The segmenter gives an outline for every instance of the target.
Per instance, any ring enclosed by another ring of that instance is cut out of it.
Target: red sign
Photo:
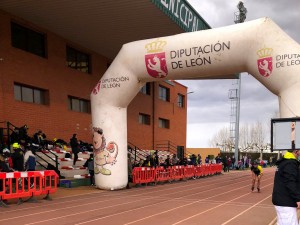
[[[267,77],[271,75],[273,69],[272,62],[272,57],[265,57],[267,58],[262,58],[257,60],[257,64],[259,72],[262,76]]]
[[[165,56],[165,52],[160,52],[162,53],[158,53],[145,55],[145,62],[148,74],[153,77],[156,78],[163,78],[167,76],[168,72]]]
[[[93,90],[92,93],[95,95],[99,93],[101,85],[101,81],[99,81]]]

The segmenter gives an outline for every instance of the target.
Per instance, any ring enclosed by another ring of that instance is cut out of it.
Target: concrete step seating
[[[171,159],[173,155],[173,154],[168,151],[163,151],[159,150],[158,153],[159,158],[160,158],[164,161],[167,157],[167,155],[169,155]],[[151,150],[137,150],[137,154],[146,155],[154,154],[155,151]]]
[[[88,170],[85,168],[83,166],[85,162],[89,157],[90,153],[88,152],[82,152],[78,153],[78,159],[74,168],[72,165],[73,165],[73,159],[67,158],[65,158],[65,154],[70,151],[69,150],[57,149],[58,148],[51,150],[43,150],[43,153],[39,152],[35,153],[46,161],[47,162],[45,162],[38,157],[37,156],[37,161],[39,161],[43,166],[47,167],[48,162],[55,166],[53,160],[50,159],[55,159],[55,155],[57,155],[59,164],[58,169],[60,170],[60,174],[66,178],[71,178],[80,179],[88,177]]]

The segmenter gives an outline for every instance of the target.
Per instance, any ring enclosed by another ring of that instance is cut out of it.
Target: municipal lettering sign
[[[194,9],[189,3],[184,0],[151,0],[154,4],[166,14],[173,20],[184,30],[187,32],[191,32],[196,31],[209,29],[211,28],[206,22]]]

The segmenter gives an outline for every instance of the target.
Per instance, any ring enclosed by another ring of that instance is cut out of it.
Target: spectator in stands
[[[228,161],[228,156],[226,155],[227,156],[223,156],[222,160],[223,168],[224,173],[225,172],[229,172]]]
[[[188,162],[187,157],[184,157],[179,163],[179,165],[183,165],[184,166],[188,165]]]
[[[231,159],[231,169],[234,169],[236,165],[236,160],[234,154]]]
[[[205,159],[205,164],[209,164],[209,157],[208,155]]]
[[[167,155],[167,159],[166,157],[164,165],[165,169],[171,166],[171,162],[170,155]]]
[[[232,163],[231,158],[229,155],[227,158],[228,170],[231,169]]]
[[[26,171],[35,171],[36,163],[36,158],[35,156],[29,148],[27,148],[24,156],[24,167]],[[35,178],[32,178],[29,180],[30,184],[30,188],[33,188],[34,187],[34,183],[33,179]]]
[[[237,164],[236,169],[239,170],[243,169],[243,164],[241,160],[239,160]]]
[[[240,168],[243,169],[245,168],[245,160],[244,156],[242,156],[240,162],[241,160],[241,164]]]
[[[13,143],[19,143],[20,140],[19,135],[19,129],[16,127],[14,127],[14,129],[10,135],[10,142]]]
[[[171,159],[171,165],[178,165],[179,160],[176,155],[177,154],[173,154],[172,158]]]
[[[143,163],[142,167],[150,167],[150,155],[147,155],[146,159],[143,161]]]
[[[26,171],[35,171],[36,163],[36,158],[35,156],[29,148],[27,148],[24,156],[24,167]]]
[[[129,189],[130,189],[130,187],[129,183],[132,182],[133,178],[132,171],[133,173],[133,169],[131,159],[131,154],[129,153],[127,154],[128,158],[127,156],[128,164],[128,182],[126,188]]]
[[[9,168],[5,161],[4,155],[2,154],[0,154],[0,172],[13,172],[13,169]],[[4,191],[3,190],[3,181],[4,180],[0,179],[0,192]],[[0,200],[3,201],[4,205],[8,204],[7,203],[7,200]]]
[[[94,171],[94,159],[93,154],[90,154],[89,158],[86,161],[83,166],[84,167],[88,169],[90,177],[90,184],[91,186],[95,186]]]
[[[202,165],[202,158],[200,154],[198,154],[197,157],[197,163],[198,165]]]
[[[144,164],[144,160],[142,159],[140,159],[138,165],[138,167],[142,167]]]
[[[39,131],[34,134],[33,139],[34,143],[40,145],[40,147],[44,147],[46,136],[40,129]]]
[[[191,157],[191,165],[192,165],[196,166],[197,164],[197,158],[195,154],[192,154]]]
[[[273,165],[273,156],[270,156],[269,160],[269,164],[271,168]]]
[[[3,150],[3,155],[5,159],[5,161],[7,165],[9,168],[13,168],[13,164],[10,151],[10,150],[6,148],[4,149]]]
[[[20,142],[23,146],[27,146],[27,144],[31,142],[31,138],[28,136],[28,132],[29,128],[25,123],[25,125],[19,128],[19,142],[20,140],[19,144]]]
[[[250,164],[252,164],[251,159],[252,161],[251,156],[250,154],[247,158],[247,162],[248,166],[247,168],[249,168]]]
[[[244,157],[244,168],[249,168],[249,162],[248,157],[246,154]]]
[[[258,164],[260,163],[256,161],[254,161],[251,167],[252,177],[252,185],[251,190],[254,191],[256,181],[257,179],[257,191],[260,192],[260,183],[263,173],[262,167]]]
[[[154,156],[154,154],[151,154],[149,158],[150,166],[151,167],[155,167]]]
[[[13,143],[12,148],[13,148],[13,152],[11,158],[12,156],[13,168],[16,171],[24,171],[24,157],[23,150],[21,148],[20,144],[16,143]]]
[[[11,172],[15,171],[11,168],[9,166],[6,162],[4,154],[0,154],[0,172]],[[0,188],[2,188],[2,185],[0,185]],[[1,179],[0,181],[1,183]]]
[[[215,159],[216,160],[216,164],[218,164],[222,162],[222,160],[220,154],[218,154]]]
[[[163,156],[160,156],[159,159],[159,166],[164,166],[164,160]]]
[[[73,159],[73,167],[75,167],[76,162],[78,159],[79,147],[79,143],[76,137],[77,135],[78,134],[73,134],[72,138],[70,140],[70,145],[72,150],[72,154],[74,154]]]
[[[159,158],[157,149],[154,154],[154,166],[155,168],[159,166],[160,164],[159,160],[160,162]]]
[[[275,166],[276,164],[277,158],[275,157],[273,157],[272,161],[272,165]]]
[[[215,158],[213,158],[210,163],[211,164],[216,164],[216,162]]]

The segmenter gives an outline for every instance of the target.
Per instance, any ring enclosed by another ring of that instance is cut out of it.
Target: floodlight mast
[[[246,7],[244,7],[244,3],[241,1],[240,1],[237,6],[237,7],[239,10],[239,12],[235,12],[235,17],[234,22],[237,23],[243,23],[245,21],[246,17],[247,11]]]
[[[236,90],[236,98],[232,99],[230,103],[235,105],[235,118],[234,137],[234,143],[235,147],[234,148],[235,150],[234,155],[236,160],[236,164],[238,163],[239,159],[239,127],[240,111],[240,107],[241,79],[241,74],[238,74],[238,86]],[[244,4],[241,0],[236,7],[239,9],[239,12],[235,12],[234,21],[237,25],[237,23],[242,23],[244,22],[246,18],[247,10],[244,6]],[[231,124],[232,126],[232,121]]]

